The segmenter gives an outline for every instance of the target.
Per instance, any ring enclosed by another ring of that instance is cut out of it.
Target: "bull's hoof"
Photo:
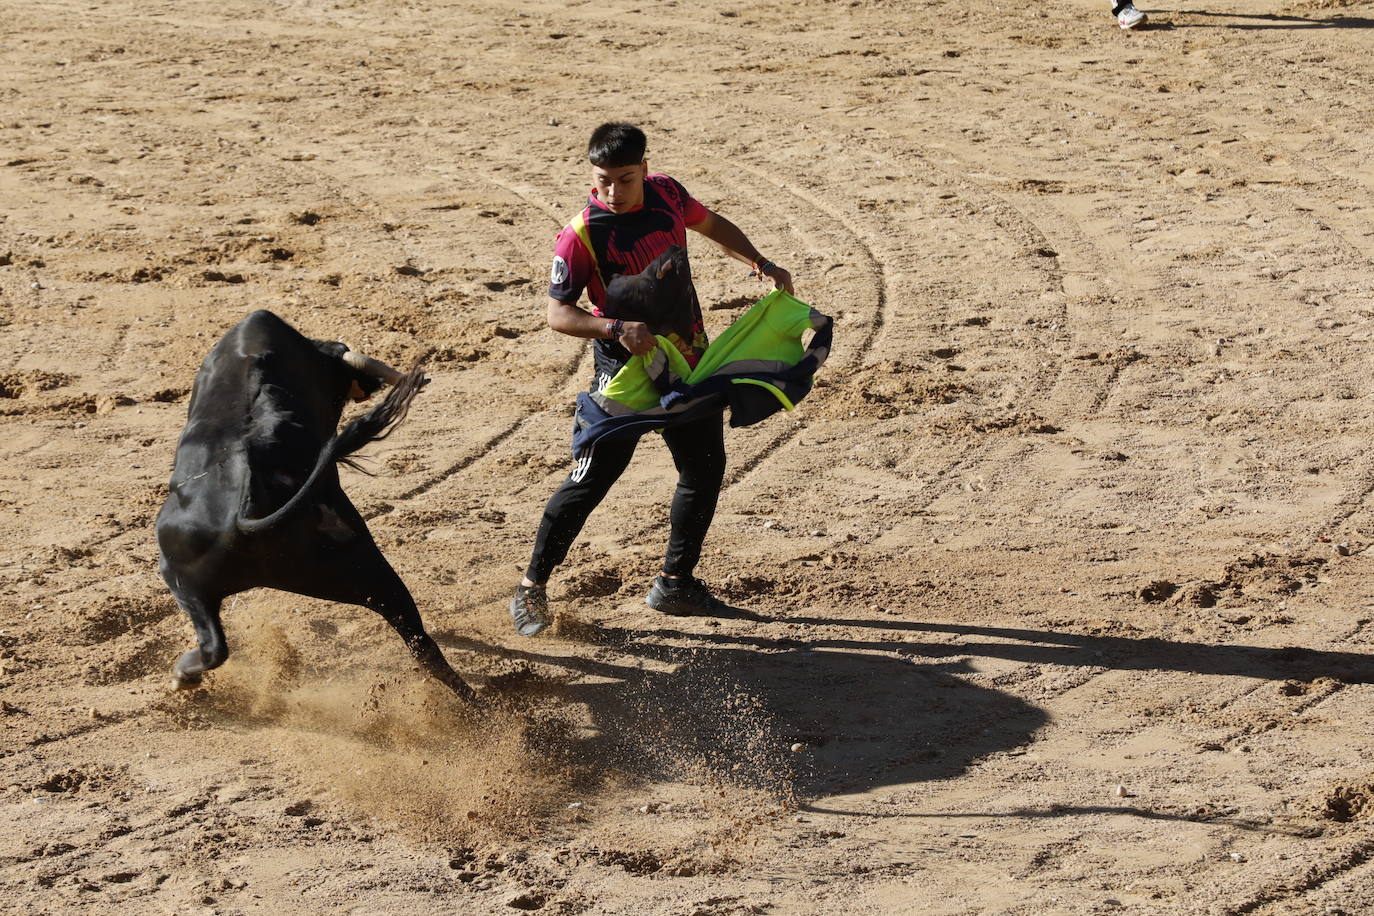
[[[174,667],[172,677],[174,687],[180,690],[197,688],[202,681],[202,672],[186,670],[186,666],[189,662],[193,664],[200,662],[200,649],[193,649],[183,654]]]

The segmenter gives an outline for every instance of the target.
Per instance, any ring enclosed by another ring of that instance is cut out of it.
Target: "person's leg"
[[[704,418],[664,429],[664,439],[672,455],[679,477],[671,508],[671,530],[663,568],[664,574],[670,578],[691,576],[699,560],[704,540],[714,516],[726,467],[722,413],[712,413]]]
[[[589,516],[628,466],[637,445],[637,437],[600,441],[577,465],[547,503],[535,541],[531,559],[526,571],[526,585],[544,585],[555,567],[561,563]]]
[[[535,636],[552,622],[544,586],[552,572],[563,560],[587,519],[628,465],[634,454],[637,438],[600,441],[577,465],[547,503],[536,537],[533,552],[523,580],[517,587],[509,608],[517,633],[523,636]]]
[[[663,613],[683,615],[716,613],[722,605],[692,574],[700,557],[703,542],[713,518],[724,476],[725,464],[722,415],[717,413],[698,421],[671,428],[665,435],[679,473],[679,480],[671,510],[671,530],[663,567],[663,574],[656,578],[645,600],[650,607]]]

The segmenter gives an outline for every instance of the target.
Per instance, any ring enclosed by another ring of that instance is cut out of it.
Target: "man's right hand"
[[[644,322],[625,321],[618,341],[634,355],[642,355],[651,352],[657,344],[657,340]]]

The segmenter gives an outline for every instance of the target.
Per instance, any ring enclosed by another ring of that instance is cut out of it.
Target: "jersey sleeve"
[[[657,175],[650,177],[677,210],[683,221],[684,225],[689,227],[699,224],[708,217],[709,210],[691,195],[679,181],[667,175]]]
[[[549,282],[549,297],[568,304],[576,304],[587,285],[593,266],[590,256],[580,239],[571,227],[564,227],[557,237]]]

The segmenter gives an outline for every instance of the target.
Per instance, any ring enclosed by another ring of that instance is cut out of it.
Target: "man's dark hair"
[[[608,168],[636,165],[644,161],[647,143],[644,133],[636,126],[621,122],[610,122],[600,125],[592,134],[588,147],[588,158],[595,167]]]

